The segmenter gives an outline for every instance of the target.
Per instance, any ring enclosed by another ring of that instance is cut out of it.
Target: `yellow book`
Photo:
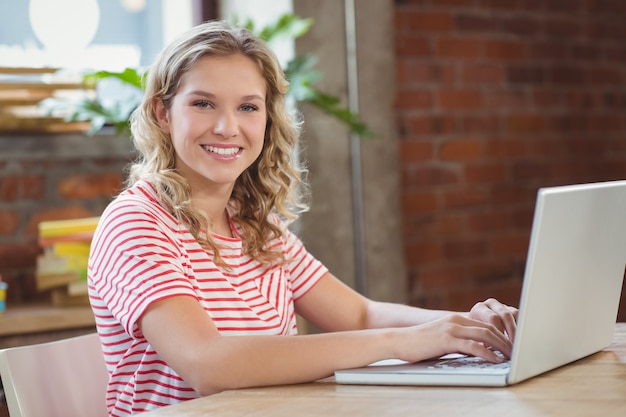
[[[53,237],[65,236],[74,234],[78,234],[86,232],[91,232],[95,230],[99,221],[99,217],[90,217],[88,218],[73,219],[65,220],[43,221],[39,223],[38,228],[40,237],[44,238]]]
[[[61,257],[66,256],[81,256],[88,257],[90,250],[90,244],[82,242],[60,242],[53,244],[54,254]]]

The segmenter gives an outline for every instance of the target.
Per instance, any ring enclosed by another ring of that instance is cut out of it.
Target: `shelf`
[[[6,310],[0,318],[0,337],[21,335],[62,330],[69,330],[82,328],[93,327],[95,332],[95,321],[93,313],[90,306],[63,307],[54,307],[50,305],[41,304],[39,305],[7,306]]]

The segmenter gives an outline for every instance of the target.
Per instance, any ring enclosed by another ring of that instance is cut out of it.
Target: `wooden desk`
[[[142,414],[142,417],[196,417],[213,415],[223,417],[249,416],[298,417],[304,416],[327,417],[343,416],[354,417],[368,416],[493,417],[565,416],[570,417],[582,416],[626,417],[626,323],[618,323],[613,344],[606,350],[566,366],[511,387],[503,388],[484,388],[364,386],[336,385],[332,378],[308,384],[229,391],[166,407]]]

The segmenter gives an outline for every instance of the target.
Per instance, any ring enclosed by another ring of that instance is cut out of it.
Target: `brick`
[[[455,118],[447,115],[440,115],[431,114],[427,115],[401,117],[400,127],[403,138],[409,138],[415,136],[439,134],[449,134],[457,131],[457,122]]]
[[[395,104],[395,109],[428,109],[433,107],[434,100],[432,92],[424,89],[420,90],[402,90],[397,93]]]
[[[445,291],[450,288],[462,285],[468,280],[466,268],[461,265],[454,265],[449,263],[447,264],[421,269],[416,283],[419,289],[423,292],[428,292],[434,290],[441,290]]]
[[[584,62],[591,61],[596,61],[601,59],[601,52],[595,44],[591,45],[576,45],[576,44],[572,46],[572,57],[576,60]]]
[[[504,68],[500,65],[494,64],[475,64],[469,63],[463,66],[463,80],[466,85],[475,83],[478,84],[497,85],[502,83],[505,78],[504,74],[505,74]]]
[[[458,6],[465,8],[467,8],[475,6],[475,0],[431,0],[427,3],[429,3],[436,7],[446,7],[444,8]]]
[[[565,94],[565,98],[567,106],[573,110],[584,110],[601,107],[602,103],[601,97],[597,94],[587,91],[570,91]]]
[[[586,6],[589,11],[599,15],[606,15],[613,16],[621,14],[622,15],[626,14],[626,4],[621,0],[607,0],[600,2],[589,2]]]
[[[32,200],[39,201],[45,199],[45,178],[41,175],[26,175],[21,178],[22,188],[21,194],[23,199],[28,200]]]
[[[478,114],[476,115],[470,115],[462,118],[462,133],[481,133],[483,134],[496,133],[501,131],[501,120],[498,116],[489,114]]]
[[[565,60],[571,57],[571,46],[565,45],[561,42],[549,41],[537,41],[539,42],[530,43],[528,47],[529,49],[529,58],[536,59],[548,60],[552,62]]]
[[[543,181],[543,185],[547,185],[545,181],[550,163],[536,160],[532,161],[516,161],[511,164],[511,177],[514,182],[529,182],[535,180]]]
[[[482,140],[478,139],[465,139],[461,140],[448,141],[442,144],[439,151],[439,158],[445,161],[451,160],[454,161],[468,161],[481,158],[484,154],[484,144]]]
[[[532,101],[527,92],[520,89],[514,90],[510,88],[508,89],[499,90],[485,93],[485,105],[488,109],[492,109],[497,111],[508,110],[521,110],[529,108],[532,102]]]
[[[59,195],[67,199],[81,199],[99,197],[112,197],[122,189],[124,178],[121,173],[112,173],[108,173],[88,175],[77,175],[66,178],[59,182],[57,188]]]
[[[496,284],[480,286],[473,288],[464,288],[456,290],[451,290],[447,296],[447,303],[444,308],[459,311],[466,311],[470,309],[479,301],[483,301],[489,298],[495,298],[504,303],[513,306],[519,306],[521,291],[521,283],[512,280],[502,283],[500,282]]]
[[[621,94],[618,91],[617,93],[613,92],[605,92],[602,96],[601,102],[604,107],[608,109],[626,109],[626,92]]]
[[[495,31],[497,27],[497,20],[493,16],[482,14],[461,13],[456,18],[456,28],[460,31],[474,33],[486,33]]]
[[[509,17],[504,17],[500,19],[500,32],[507,34],[518,35],[527,39],[531,38],[537,35],[540,30],[540,26],[537,20],[530,17],[522,16],[513,16]]]
[[[500,161],[493,161],[484,163],[465,165],[464,173],[465,183],[470,185],[498,183],[508,178],[508,165]]]
[[[545,20],[544,25],[544,31],[547,36],[550,37],[562,39],[576,39],[581,32],[581,24],[577,20],[569,18],[553,18]]]
[[[531,93],[533,98],[532,99],[534,105],[545,109],[550,108],[563,108],[566,102],[566,98],[562,91],[551,87],[550,88],[540,89],[535,88]]]
[[[396,22],[399,26],[398,29],[403,30],[407,30],[413,33],[427,32],[430,33],[441,33],[450,32],[454,27],[454,21],[453,17],[449,12],[439,11],[410,11],[399,14],[396,14]]]
[[[437,40],[435,48],[437,56],[441,58],[471,59],[480,57],[482,55],[483,45],[483,41],[479,40],[462,38],[455,38],[450,37]]]
[[[9,270],[19,268],[30,268],[34,269],[36,265],[36,256],[40,252],[35,240],[30,242],[25,242],[21,243],[17,242],[8,244],[4,243],[0,244],[0,265],[2,266],[3,272]]]
[[[512,280],[518,281],[522,278],[525,267],[525,258],[526,252],[521,257],[496,257],[495,259],[487,258],[482,258],[472,265],[469,272],[472,277],[472,281],[476,284],[483,285],[490,285],[496,283],[500,283]]]
[[[596,67],[588,69],[588,81],[593,84],[610,85],[622,86],[626,84],[626,74],[623,69],[611,68],[605,68]]]
[[[5,202],[13,202],[17,200],[19,195],[19,177],[14,175],[9,175],[7,176],[0,177],[0,201]]]
[[[624,132],[625,128],[624,119],[624,115],[613,115],[605,114],[603,115],[589,115],[587,121],[588,119],[588,129],[593,132],[599,133],[618,132]]]
[[[438,198],[436,194],[431,192],[409,193],[405,192],[402,197],[402,210],[406,213],[417,213],[432,212],[438,208]]]
[[[549,69],[549,77],[551,82],[558,84],[569,84],[578,85],[582,84],[585,80],[585,72],[582,68],[576,67],[557,66]]]
[[[490,200],[493,205],[500,207],[530,206],[534,207],[534,202],[536,194],[536,190],[533,186],[529,188],[515,185],[504,184],[502,185],[494,186],[490,193]]]
[[[542,84],[546,82],[549,77],[545,68],[540,66],[509,66],[506,71],[506,79],[509,83],[516,84],[531,84],[533,85]]]
[[[445,299],[445,295],[441,293],[437,292],[433,293],[426,293],[422,291],[416,291],[415,294],[410,294],[408,301],[410,305],[418,306],[423,308],[434,309],[447,309],[448,304]]]
[[[500,10],[507,11],[518,10],[519,6],[517,0],[479,0],[478,3],[483,9],[492,10]]]
[[[441,244],[431,241],[429,242],[407,244],[405,249],[406,259],[409,264],[419,264],[425,262],[430,262],[442,260],[442,254],[443,250]]]
[[[618,46],[607,46],[603,49],[605,49],[605,60],[612,63],[623,64],[626,60],[626,47]]]
[[[507,211],[492,208],[470,213],[467,214],[467,230],[483,235],[493,232],[510,230],[510,228],[514,226],[513,220]]]
[[[483,103],[483,94],[478,90],[463,89],[465,90],[439,90],[439,102],[443,110],[444,109],[476,109],[482,107]]]
[[[490,59],[502,61],[519,61],[527,58],[528,54],[528,46],[522,42],[492,40],[494,41],[486,41],[484,53],[485,57]]]
[[[410,163],[430,160],[434,155],[434,148],[432,143],[423,141],[403,141],[400,145],[400,155],[402,163]]]
[[[498,139],[488,140],[485,145],[485,154],[488,159],[493,159],[507,163],[509,160],[517,158],[525,158],[531,155],[530,146],[528,139],[512,138],[507,138],[505,139]]]
[[[26,228],[27,235],[36,236],[38,233],[38,225],[41,221],[60,220],[64,220],[82,218],[93,217],[101,214],[93,212],[81,206],[75,205],[68,205],[63,207],[51,208],[43,208],[29,219]]]
[[[486,192],[477,190],[466,189],[456,191],[448,191],[443,194],[443,206],[446,208],[466,208],[480,206],[489,200]]]
[[[443,252],[445,259],[453,259],[457,261],[465,259],[473,259],[485,256],[487,249],[487,245],[485,239],[481,238],[477,238],[473,239],[461,239],[449,240],[444,243]]]
[[[587,126],[588,124],[586,118],[581,116],[574,113],[563,115],[558,115],[552,116],[546,120],[547,125],[550,130],[555,130],[563,132],[577,132],[577,133],[588,130]]]
[[[545,129],[546,122],[543,116],[538,114],[517,114],[509,116],[506,120],[506,126],[508,131],[518,133],[536,133],[541,131]]]
[[[418,164],[406,170],[404,177],[404,184],[409,187],[422,186],[428,186],[454,184],[459,182],[459,177],[455,170],[441,166],[430,166],[422,164]]]
[[[564,12],[570,14],[583,11],[588,6],[581,0],[552,0],[545,2],[546,11],[547,10],[550,12]]]
[[[7,236],[15,234],[19,227],[19,215],[16,211],[10,210],[0,210],[0,236],[5,235]]]
[[[526,254],[528,249],[530,238],[530,230],[527,231],[516,232],[508,232],[493,236],[492,239],[492,247],[491,249],[497,257]]]
[[[433,55],[433,48],[430,41],[427,37],[402,35],[396,34],[395,39],[395,52],[398,57],[427,57]]]
[[[443,213],[437,213],[436,215],[422,216],[417,216],[412,222],[412,226],[413,236],[421,236],[425,237],[430,236],[434,237],[443,236],[457,236],[467,232],[467,215],[464,213],[452,212],[445,212]]]
[[[402,78],[403,82],[407,84],[415,84],[413,83],[423,84],[440,83],[444,84],[455,83],[457,78],[455,66],[451,64],[424,62],[421,60],[409,60],[405,59],[402,70],[403,71]]]
[[[589,32],[590,37],[594,42],[602,42],[613,41],[622,42],[626,35],[626,31],[623,25],[623,17],[621,21],[612,20],[606,19],[599,23],[591,24]]]

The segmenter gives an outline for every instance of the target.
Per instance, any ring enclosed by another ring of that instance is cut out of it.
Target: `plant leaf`
[[[123,82],[125,84],[134,86],[139,89],[143,89],[143,82],[144,74],[137,69],[131,68],[125,68],[123,72],[99,71],[85,74],[83,77],[84,82],[90,85],[96,85],[100,80],[111,77],[116,78]]]
[[[328,114],[334,117],[348,126],[351,130],[353,132],[364,138],[373,138],[377,135],[363,122],[358,114],[351,112],[348,108],[341,106],[338,98],[319,91],[311,87],[312,96],[303,101],[308,102]]]
[[[295,39],[307,33],[313,23],[313,18],[301,18],[292,14],[285,14],[281,16],[273,23],[266,25],[260,32],[256,33],[260,38],[270,43],[280,39]]]

